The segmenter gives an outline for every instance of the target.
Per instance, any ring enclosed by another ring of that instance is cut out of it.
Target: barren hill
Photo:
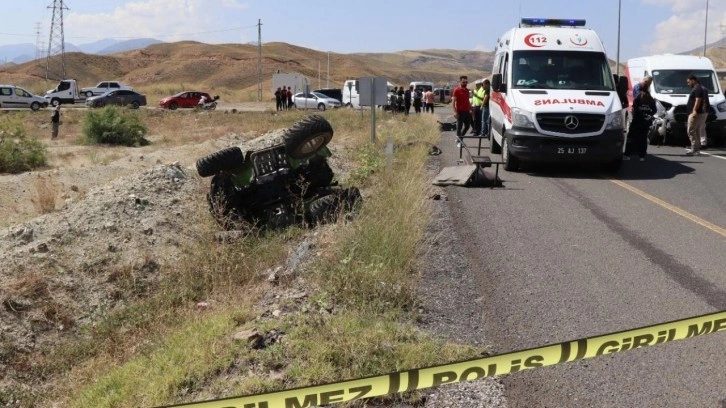
[[[66,77],[78,79],[81,86],[89,86],[101,80],[119,79],[142,89],[147,86],[165,84],[176,85],[185,84],[209,87],[229,87],[238,90],[256,91],[258,76],[258,49],[255,45],[232,44],[213,45],[189,41],[173,43],[154,44],[143,49],[105,56],[74,53],[66,53]],[[328,83],[328,57],[330,86],[340,87],[345,79],[363,76],[383,76],[396,84],[406,84],[413,80],[428,80],[438,84],[455,83],[459,74],[466,74],[472,77],[484,77],[492,64],[492,54],[478,51],[442,50],[424,50],[369,54],[365,53],[349,54],[329,53],[279,42],[263,44],[261,53],[263,92],[270,90],[272,75],[277,72],[298,72],[309,77],[314,87],[318,85],[317,77],[322,87]],[[22,64],[0,68],[0,82],[10,82],[37,89],[45,79],[45,60],[37,60]]]

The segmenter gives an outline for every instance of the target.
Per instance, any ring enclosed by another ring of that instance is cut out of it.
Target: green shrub
[[[83,133],[86,143],[97,144],[106,144],[132,146],[140,146],[147,145],[150,143],[144,137],[148,131],[147,127],[142,123],[137,115],[126,109],[120,109],[112,106],[108,106],[100,110],[92,110],[87,113],[84,119],[83,126]]]
[[[0,123],[0,173],[11,173],[15,174],[31,170],[45,165],[47,161],[46,156],[46,146],[36,139],[30,139],[26,137],[22,122],[10,119],[3,119]]]

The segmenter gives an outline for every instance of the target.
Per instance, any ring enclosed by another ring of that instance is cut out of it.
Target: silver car
[[[297,109],[317,109],[324,112],[327,109],[338,108],[342,105],[338,100],[317,92],[311,92],[307,94],[298,93],[293,96],[293,103]]]
[[[29,108],[34,111],[47,107],[49,103],[47,99],[33,94],[26,90],[12,85],[0,85],[0,108]]]

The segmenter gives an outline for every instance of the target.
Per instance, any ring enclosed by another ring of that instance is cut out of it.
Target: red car
[[[193,91],[183,91],[172,96],[166,97],[159,102],[159,106],[163,108],[167,108],[171,110],[174,110],[178,108],[192,108],[196,107],[201,97],[205,96],[209,102],[213,99],[208,93]]]

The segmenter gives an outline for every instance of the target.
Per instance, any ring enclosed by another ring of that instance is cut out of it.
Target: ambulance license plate
[[[587,147],[557,147],[557,154],[570,155],[580,155],[587,154]]]

